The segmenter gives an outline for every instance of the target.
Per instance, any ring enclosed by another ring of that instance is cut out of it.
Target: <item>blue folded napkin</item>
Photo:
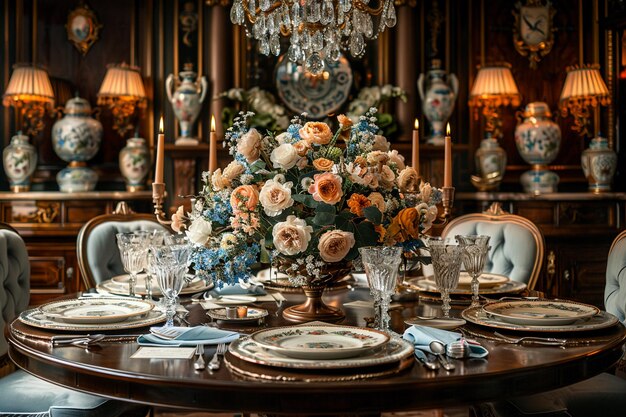
[[[238,284],[234,284],[236,285],[225,286],[222,288],[216,288],[208,292],[213,297],[225,296],[230,295],[265,295],[266,293],[262,286],[254,285],[251,284],[249,288],[245,288]]]
[[[196,346],[200,344],[207,345],[215,345],[221,343],[229,343],[235,340],[239,337],[239,333],[235,332],[212,328],[205,326],[199,326],[195,327],[173,327],[184,332],[177,337],[172,339],[163,338],[151,333],[139,336],[137,340],[138,344],[142,346],[175,346],[179,347],[184,346]]]
[[[428,345],[435,339],[446,345],[462,338],[460,333],[423,326],[414,325],[405,330],[402,338],[413,344],[415,348],[415,355],[422,359],[426,359],[425,352],[433,353]],[[469,339],[465,339],[469,347],[469,357],[480,358],[484,357],[488,355],[487,349],[482,346],[477,342]]]

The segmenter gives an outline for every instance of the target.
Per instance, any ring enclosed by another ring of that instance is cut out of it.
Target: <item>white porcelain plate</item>
[[[570,301],[550,300],[513,300],[489,303],[483,306],[483,310],[489,315],[498,317],[502,320],[509,323],[525,325],[552,326],[566,325],[582,319],[586,319],[599,313],[599,309],[594,306]]]
[[[256,308],[247,308],[247,316],[245,317],[228,318],[226,315],[226,308],[214,308],[206,310],[206,314],[213,319],[217,320],[237,323],[238,322],[247,322],[262,319],[268,315],[268,311],[264,309]]]
[[[128,283],[129,279],[129,274],[123,274],[114,277],[98,285],[98,290],[102,290],[111,294],[128,295],[129,291]],[[188,274],[186,283],[181,291],[181,295],[185,295],[197,293],[203,291],[209,290],[213,288],[213,283],[206,284],[204,280],[198,277]],[[135,288],[135,293],[143,296],[147,295],[146,282],[146,273],[140,273],[137,277]],[[155,279],[153,279],[152,282],[153,296],[160,296],[161,292]]]
[[[31,326],[46,329],[68,331],[78,331],[82,332],[89,331],[95,331],[122,330],[150,326],[161,322],[165,320],[165,313],[153,310],[144,315],[131,317],[123,321],[114,323],[67,323],[48,317],[41,312],[38,308],[34,308],[21,313],[19,317],[20,321]]]
[[[325,325],[299,325],[274,328],[259,331],[251,335],[252,340],[265,348],[272,350],[289,357],[303,359],[336,359],[352,357],[382,345],[389,341],[389,335],[377,330],[347,326]]]
[[[503,275],[483,272],[478,279],[479,283],[479,289],[486,289],[491,288],[502,285],[509,281],[509,278]],[[461,271],[458,284],[457,289],[461,289],[470,290],[471,286],[472,277],[465,271]],[[434,276],[430,276],[425,279],[431,281],[433,285],[435,285]]]
[[[462,326],[466,324],[466,320],[461,319],[457,318],[424,318],[415,317],[404,320],[405,324],[410,326],[412,325],[425,326],[439,329],[448,330],[453,330]]]
[[[479,293],[484,295],[491,294],[497,294],[518,293],[524,291],[527,287],[525,283],[512,280],[509,280],[501,284],[489,287],[479,286]],[[427,279],[412,278],[407,280],[407,284],[422,292],[440,294],[433,280]],[[450,291],[450,294],[455,295],[471,295],[471,291],[469,287],[466,288],[458,287]]]
[[[131,317],[145,315],[155,307],[151,302],[129,298],[94,298],[92,299],[78,299],[53,302],[40,306],[39,309],[46,317],[59,321],[70,323],[86,324],[113,323],[124,321]]]

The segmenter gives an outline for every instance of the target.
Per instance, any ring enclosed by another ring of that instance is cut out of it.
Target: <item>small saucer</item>
[[[457,318],[442,318],[444,317],[430,318],[426,319],[426,318],[413,317],[405,320],[404,322],[408,325],[426,326],[446,330],[453,330],[457,328],[466,324],[466,320]]]
[[[226,315],[226,308],[214,308],[206,310],[206,314],[213,319],[222,321],[226,322],[237,323],[241,323],[255,321],[259,321],[268,315],[268,311],[266,309],[256,308],[247,308],[247,317],[242,317],[228,318]]]

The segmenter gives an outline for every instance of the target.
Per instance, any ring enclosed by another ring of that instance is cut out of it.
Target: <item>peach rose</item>
[[[314,175],[314,183],[309,187],[308,191],[316,201],[321,201],[333,205],[340,201],[343,195],[342,186],[342,178],[339,176],[329,172]]]
[[[306,155],[311,148],[311,147],[310,143],[305,140],[301,140],[293,144],[293,146],[295,149],[298,155],[302,157],[306,156]]]
[[[375,151],[382,151],[386,152],[390,150],[390,145],[386,138],[384,136],[380,135],[375,135],[374,142],[372,145],[372,150]]]
[[[292,182],[281,183],[275,176],[275,179],[268,180],[263,186],[259,194],[259,200],[266,214],[273,217],[281,214],[283,210],[293,205],[294,201],[292,198],[291,193]]]
[[[255,186],[249,185],[241,185],[235,189],[231,195],[230,202],[232,208],[235,213],[246,211],[254,211],[258,203],[259,199],[259,193]]]
[[[321,234],[318,245],[318,249],[320,253],[320,257],[327,263],[342,261],[355,244],[355,239],[353,233],[339,230],[326,231],[322,236]]]
[[[261,148],[262,142],[262,137],[256,129],[252,128],[238,139],[237,148],[237,152],[243,155],[248,163],[252,163],[259,159],[260,155]]]
[[[419,175],[413,167],[407,167],[400,172],[397,179],[397,183],[399,188],[401,192],[413,193],[417,193],[419,190]]]
[[[300,137],[305,140],[311,144],[323,145],[327,144],[331,141],[332,137],[332,132],[327,124],[322,122],[307,122],[299,131]]]
[[[373,192],[369,194],[368,198],[370,201],[372,206],[374,206],[378,208],[381,213],[383,213],[386,211],[386,207],[383,195],[377,192]]]
[[[397,150],[393,150],[388,152],[389,159],[388,164],[395,164],[398,171],[402,171],[405,167],[405,162],[404,164],[405,159],[404,156],[399,154]]]
[[[334,165],[334,162],[328,159],[324,158],[318,158],[312,162],[314,168],[320,171],[331,171]]]
[[[311,233],[313,232],[313,228],[307,224],[305,220],[298,218],[293,215],[289,215],[286,220],[287,221],[277,223],[273,228],[272,232],[273,238],[273,243],[276,249],[281,253],[287,255],[295,255],[306,250],[311,239]]]
[[[382,169],[379,174],[380,174],[380,182],[385,188],[389,189],[393,187],[393,184],[395,180],[395,175],[389,166],[385,165],[382,165]]]
[[[340,125],[341,133],[340,131],[340,136],[344,141],[348,141],[350,138],[351,132],[351,128],[353,124],[352,120],[348,117],[342,114],[337,117],[337,118]]]
[[[180,205],[177,210],[171,217],[172,222],[171,227],[175,232],[179,233],[187,227],[186,221],[189,219],[185,216],[184,206]]]
[[[389,157],[386,152],[380,151],[381,150],[376,150],[367,154],[367,163],[370,165],[386,164],[389,159]]]

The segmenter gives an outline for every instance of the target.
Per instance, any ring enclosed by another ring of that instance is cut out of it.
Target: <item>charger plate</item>
[[[87,324],[83,323],[67,323],[58,321],[45,315],[37,308],[23,311],[19,317],[20,321],[28,325],[35,327],[53,330],[74,331],[96,331],[119,330],[149,326],[161,322],[165,320],[165,313],[153,310],[149,311],[146,315],[131,317],[123,321],[114,323]]]
[[[495,316],[508,323],[524,325],[553,326],[570,324],[579,320],[583,320],[598,314],[600,310],[597,307],[581,303],[562,300],[509,300],[489,303],[483,306],[483,310],[490,316]]]
[[[347,358],[323,360],[294,358],[282,355],[273,349],[268,349],[257,343],[249,337],[245,337],[232,342],[229,347],[229,352],[234,356],[244,361],[266,366],[284,368],[316,370],[323,370],[353,368],[359,368],[393,364],[413,355],[414,348],[412,344],[400,338],[391,338],[389,342],[377,348],[369,350],[358,356]]]
[[[462,313],[462,317],[469,322],[482,326],[498,329],[526,332],[538,332],[555,333],[592,331],[611,327],[619,323],[618,318],[608,312],[600,311],[597,315],[584,319],[578,320],[570,324],[560,325],[551,325],[547,326],[541,325],[527,325],[511,323],[504,321],[501,317],[487,315],[482,307],[465,309]]]
[[[261,330],[251,335],[251,339],[263,347],[289,357],[300,359],[338,359],[356,356],[375,348],[379,347],[388,342],[390,338],[388,334],[377,330],[357,327],[320,324],[318,325],[309,325],[287,326]]]
[[[144,315],[154,308],[154,304],[150,302],[130,298],[126,299],[122,298],[95,298],[91,299],[77,299],[57,301],[45,304],[38,307],[43,314],[50,319],[66,323],[81,324],[95,324],[114,323],[126,320],[131,317]]]
[[[129,282],[129,274],[123,274],[114,277],[109,280],[103,282],[97,286],[98,291],[107,293],[123,295],[128,295],[129,291],[128,280]],[[214,285],[211,281],[208,285],[203,279],[195,276],[190,275],[186,276],[191,280],[186,282],[180,294],[185,295],[192,294],[212,289]],[[140,273],[137,277],[135,288],[135,293],[143,296],[147,295],[146,284],[145,286],[146,273]],[[161,292],[155,279],[152,280],[153,296],[162,296]]]
[[[501,284],[496,285],[492,287],[486,288],[479,286],[479,293],[483,295],[497,294],[518,293],[524,291],[527,287],[525,283],[512,280],[509,280]],[[433,280],[421,278],[409,278],[406,282],[407,285],[421,292],[439,294],[439,292]],[[466,288],[457,288],[450,291],[450,295],[472,295],[470,287]]]

